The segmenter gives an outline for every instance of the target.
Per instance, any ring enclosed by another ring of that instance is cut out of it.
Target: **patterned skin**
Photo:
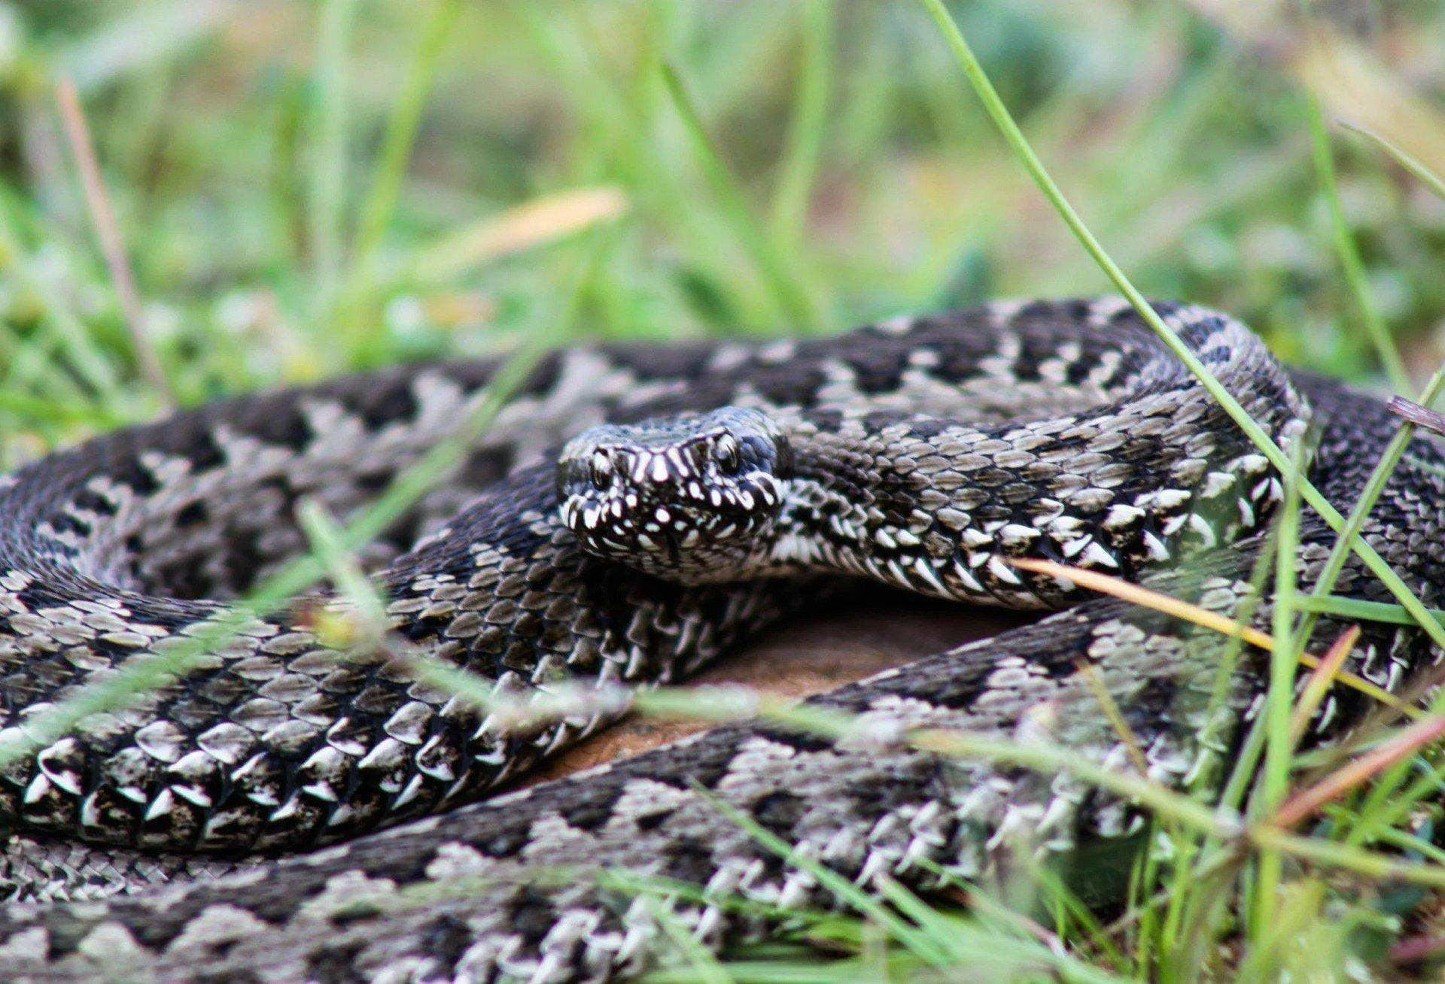
[[[91,718],[12,763],[0,777],[0,813],[14,831],[4,869],[20,898],[100,898],[180,875],[170,886],[78,904],[12,904],[0,913],[0,973],[8,980],[89,980],[103,970],[152,981],[594,980],[641,971],[671,953],[659,908],[712,949],[758,930],[728,899],[790,908],[831,902],[812,875],[784,864],[731,816],[728,807],[874,892],[890,878],[927,891],[940,877],[997,878],[1019,859],[1138,831],[1138,812],[1071,779],[940,758],[911,748],[907,734],[924,727],[1064,744],[1114,768],[1129,757],[1079,667],[1090,664],[1138,737],[1152,778],[1174,785],[1207,770],[1234,733],[1210,704],[1225,641],[1013,568],[1010,558],[1041,557],[1152,582],[1221,612],[1235,611],[1280,484],[1261,457],[1121,301],[1009,304],[868,328],[834,339],[766,345],[576,350],[555,356],[522,388],[452,482],[431,494],[364,556],[386,598],[392,634],[370,648],[338,655],[315,637],[316,612],[343,602],[320,590],[208,652],[139,703]],[[345,520],[467,415],[492,367],[455,365],[408,369],[220,405],[63,452],[0,482],[0,663],[7,739],[87,684],[166,653],[227,611],[226,602],[305,545],[293,507],[314,498]],[[814,704],[859,716],[860,726],[835,740],[743,723],[580,776],[475,804],[489,789],[619,714],[624,705],[604,699],[561,721],[518,723],[416,679],[417,658],[441,660],[491,680],[498,696],[529,700],[529,685],[599,687],[679,679],[839,577],[861,577],[944,597],[1060,612],[1040,622],[816,698]],[[1382,405],[1324,382],[1291,380],[1242,326],[1212,312],[1163,304],[1164,316],[1277,442],[1291,448],[1316,423],[1315,480],[1338,507],[1350,504],[1394,425]],[[1441,529],[1441,445],[1419,436],[1365,532],[1428,603],[1438,603],[1442,538],[1403,532]],[[1351,658],[1352,671],[1394,688],[1433,655],[1410,631],[1368,634]],[[1263,685],[1259,665],[1246,658],[1225,689],[1224,708],[1245,715]],[[1358,721],[1366,706],[1341,694],[1323,704],[1317,738]],[[1300,574],[1308,584],[1332,542],[1323,526],[1307,522]],[[693,886],[656,897],[604,876],[619,871]],[[1384,589],[1351,566],[1338,590],[1381,601]]]

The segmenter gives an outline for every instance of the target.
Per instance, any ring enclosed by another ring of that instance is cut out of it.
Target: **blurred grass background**
[[[837,330],[878,318],[1002,297],[1105,293],[1110,287],[996,136],[922,5],[872,1],[485,3],[450,0],[0,0],[0,470],[87,434],[230,392],[317,378],[383,363],[505,350],[558,315],[558,296],[578,289],[578,329],[589,336],[663,338]],[[1445,174],[1445,5],[1428,1],[1286,3],[967,0],[950,9],[1045,163],[1112,255],[1146,293],[1218,306],[1248,320],[1286,360],[1373,386],[1386,385],[1368,323],[1380,319],[1417,383],[1445,358],[1445,201],[1338,119],[1371,127]],[[1233,953],[1224,892],[1197,924],[1142,920],[1119,955],[1111,933],[1084,933],[1104,964],[1156,979],[1192,980],[1217,959],[1245,980],[1329,980],[1379,954],[1418,899],[1378,885],[1379,899],[1308,878],[1288,884],[1278,916]],[[990,959],[1036,966],[1037,926],[983,934],[951,921],[933,927],[975,966]],[[1166,898],[1198,888],[1187,862]],[[775,980],[842,980],[807,976],[803,957]],[[1445,859],[1419,838],[1390,842]],[[1358,284],[1340,257],[1359,255]],[[871,963],[866,933],[850,941]]]
[[[569,5],[388,0],[10,0],[0,17],[0,467],[89,431],[226,393],[399,360],[493,351],[533,328],[576,264],[564,240],[591,227],[578,321],[590,335],[655,337],[835,330],[880,317],[1010,296],[1100,293],[1109,287],[995,138],[923,10],[899,3],[672,2]],[[1023,128],[1104,243],[1147,293],[1219,306],[1248,320],[1291,362],[1361,380],[1378,370],[1333,247],[1329,211],[1312,158],[1308,96],[1273,54],[1304,28],[1215,16],[1214,4],[973,0],[952,9]],[[1419,376],[1445,354],[1445,206],[1362,140],[1333,131],[1344,216],[1359,241],[1370,297]],[[1445,9],[1437,3],[1322,4],[1330,22],[1427,99],[1445,91]],[[57,92],[71,81],[139,302],[130,306],[96,235],[106,222],[84,190],[79,149]],[[162,371],[144,373],[144,349],[154,349]]]

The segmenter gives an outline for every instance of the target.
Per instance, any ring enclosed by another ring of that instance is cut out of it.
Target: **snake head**
[[[745,575],[750,561],[768,552],[771,531],[782,507],[784,485],[792,468],[788,440],[774,421],[754,409],[727,408],[628,425],[599,425],[567,443],[559,459],[558,484],[561,517],[588,552],[667,579],[689,583],[735,579]]]

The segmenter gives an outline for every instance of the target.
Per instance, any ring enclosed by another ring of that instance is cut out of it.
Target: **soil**
[[[1028,621],[1026,616],[995,609],[946,603],[899,593],[873,591],[866,597],[833,602],[825,608],[801,614],[693,679],[692,683],[739,684],[782,695],[801,698],[859,680],[886,669],[981,638]],[[537,781],[562,777],[615,759],[635,755],[710,727],[706,722],[648,720],[635,715],[567,752],[538,774]]]

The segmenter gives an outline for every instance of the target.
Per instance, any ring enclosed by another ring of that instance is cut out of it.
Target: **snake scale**
[[[1069,747],[1114,770],[1132,770],[1131,748],[1100,707],[1100,685],[1118,706],[1152,779],[1178,788],[1210,772],[1258,703],[1267,670],[1251,652],[1222,677],[1223,638],[1012,566],[1011,558],[1040,557],[1159,585],[1220,613],[1240,610],[1281,489],[1280,477],[1126,303],[1111,300],[1002,303],[806,341],[579,347],[549,356],[513,395],[463,465],[359,557],[387,602],[388,634],[342,654],[318,639],[318,617],[345,600],[320,588],[272,617],[253,619],[195,666],[123,709],[94,714],[0,769],[0,810],[9,838],[0,870],[13,900],[0,907],[0,978],[9,981],[573,981],[632,975],[676,956],[679,929],[710,950],[761,932],[759,911],[837,904],[815,874],[770,850],[740,816],[875,895],[893,879],[926,894],[946,876],[990,883],[1021,864],[1144,830],[1143,811],[1074,779],[919,751],[906,738],[925,726]],[[183,646],[261,578],[308,547],[295,507],[314,499],[344,522],[465,419],[498,367],[477,362],[416,366],[213,405],[64,450],[0,479],[0,741],[11,741],[83,688]],[[860,578],[941,597],[1052,612],[1039,621],[811,699],[814,706],[856,715],[858,726],[832,738],[760,722],[735,724],[594,771],[484,800],[489,790],[621,713],[617,702],[579,703],[560,720],[509,718],[417,678],[419,655],[480,675],[503,697],[676,680],[838,582]],[[1159,313],[1280,446],[1310,456],[1313,481],[1338,508],[1350,508],[1397,423],[1376,399],[1280,368],[1256,337],[1226,315],[1164,303]],[[1365,537],[1428,605],[1445,591],[1445,444],[1420,433],[1366,524]],[[1393,691],[1423,679],[1439,656],[1414,631],[1376,626],[1365,633],[1347,668]],[[1318,711],[1314,740],[1335,737],[1371,712],[1369,700],[1337,688]],[[1334,537],[1306,516],[1298,572],[1310,584]],[[1336,590],[1360,599],[1390,599],[1353,561]]]

